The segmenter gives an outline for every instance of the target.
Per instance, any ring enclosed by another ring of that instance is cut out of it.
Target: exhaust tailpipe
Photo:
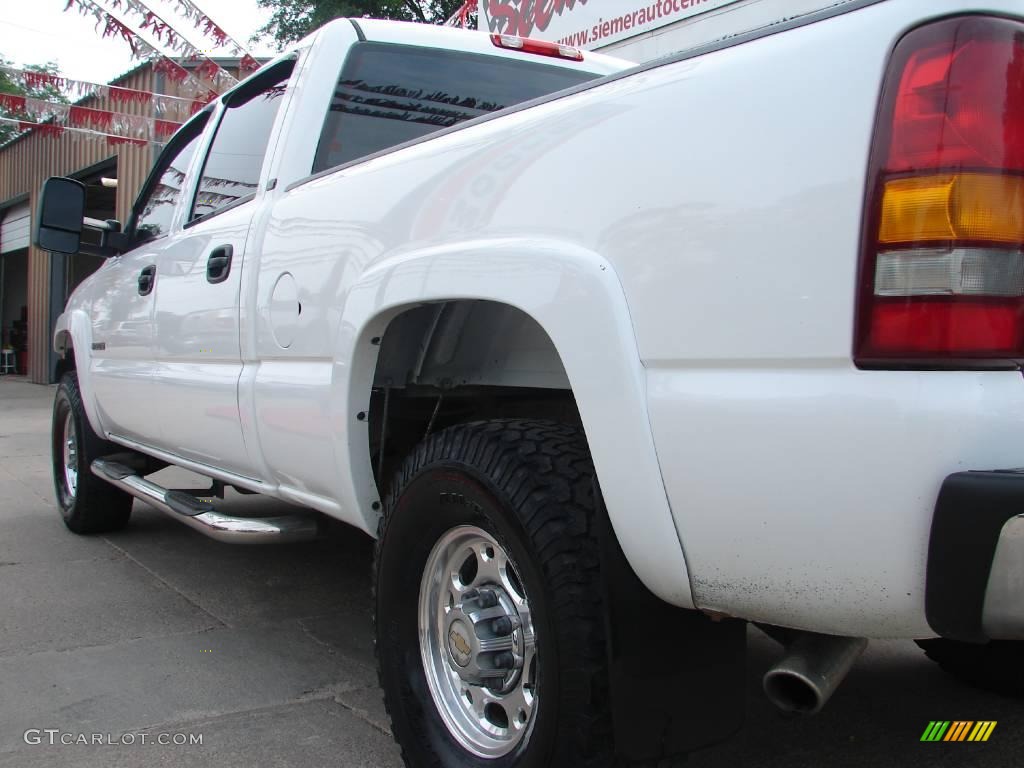
[[[793,713],[809,715],[820,711],[846,676],[853,664],[868,645],[867,639],[800,632],[787,647],[786,655],[767,672],[763,679],[763,688],[769,699],[782,710]]]

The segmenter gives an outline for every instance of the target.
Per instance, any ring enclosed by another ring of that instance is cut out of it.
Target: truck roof
[[[447,49],[522,60],[605,75],[612,74],[636,66],[634,62],[588,51],[580,51],[583,57],[582,61],[546,56],[498,47],[492,41],[490,35],[484,32],[453,27],[401,21],[362,18],[354,19],[340,18],[327,23],[321,30],[333,25],[356,24],[368,41]]]

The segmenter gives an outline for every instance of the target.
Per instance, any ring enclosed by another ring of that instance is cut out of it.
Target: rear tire
[[[1024,641],[993,641],[983,644],[975,644],[940,638],[916,641],[929,658],[939,664],[944,671],[976,687],[1003,694],[1017,696],[1024,695]]]
[[[128,523],[134,498],[92,474],[90,466],[93,460],[117,452],[117,446],[100,438],[93,430],[84,411],[76,375],[73,370],[62,377],[55,397],[52,425],[52,466],[56,497],[65,524],[69,530],[79,534],[94,534],[114,531],[122,528]]]
[[[380,680],[396,738],[408,768],[547,768],[599,768],[613,763],[603,596],[595,521],[600,505],[587,443],[578,429],[553,422],[502,420],[454,426],[430,437],[414,450],[397,474],[386,503],[375,556],[376,648]],[[501,636],[512,649],[503,663],[485,646]],[[485,682],[465,682],[483,668]],[[503,614],[479,619],[481,608]],[[495,683],[494,670],[511,669]],[[517,624],[529,630],[516,635]]]

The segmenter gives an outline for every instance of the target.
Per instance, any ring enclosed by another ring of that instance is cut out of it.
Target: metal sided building
[[[68,176],[82,181],[87,186],[86,216],[125,221],[160,148],[152,143],[142,146],[126,143],[111,146],[105,141],[69,130],[58,136],[30,129],[0,146],[0,347],[15,350],[19,373],[27,374],[33,383],[54,383],[57,359],[51,344],[54,324],[72,290],[102,263],[102,258],[79,254],[71,257],[35,249],[30,240],[40,185],[49,176]],[[174,96],[179,95],[179,85],[147,62],[111,81],[108,85]],[[157,118],[151,104],[88,97],[75,104],[78,106]],[[237,77],[239,59],[216,59],[217,63]],[[116,188],[103,185],[101,179],[117,179]],[[181,122],[185,116],[170,118]]]

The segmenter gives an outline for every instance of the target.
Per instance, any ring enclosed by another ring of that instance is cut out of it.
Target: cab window
[[[277,65],[254,81],[245,85],[229,96],[204,164],[188,221],[193,221],[210,216],[231,205],[245,201],[255,195],[263,162],[277,113],[284,99],[287,84],[295,62],[288,60]]]
[[[169,230],[173,215],[185,184],[185,176],[202,136],[209,114],[204,112],[197,116],[171,139],[157,163],[143,194],[135,206],[134,232],[137,241],[142,242],[166,235]]]
[[[464,121],[599,77],[595,73],[512,58],[402,45],[364,42],[354,45],[342,68],[320,137],[312,169],[314,173],[346,163]]]

